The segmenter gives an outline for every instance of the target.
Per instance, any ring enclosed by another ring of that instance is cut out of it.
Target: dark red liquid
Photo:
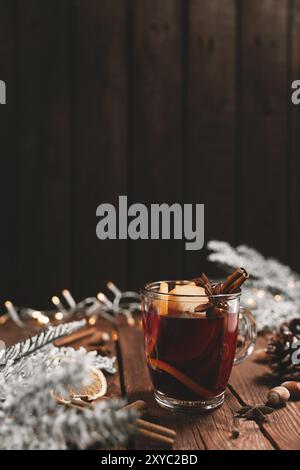
[[[144,313],[143,318],[147,360],[153,383],[155,389],[169,397],[181,400],[204,400],[218,395],[225,390],[231,371],[235,354],[238,328],[238,313],[229,313],[223,317],[210,319],[200,315],[199,318],[182,316],[174,316],[170,313],[166,316],[160,316],[154,307],[148,313]]]

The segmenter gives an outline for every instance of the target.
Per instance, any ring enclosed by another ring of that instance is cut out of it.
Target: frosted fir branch
[[[135,429],[136,414],[125,410],[118,414],[114,411],[124,405],[120,401],[113,402],[97,403],[93,410],[84,409],[79,411],[57,405],[51,397],[37,385],[34,390],[30,386],[30,392],[19,396],[21,405],[15,405],[14,399],[9,402],[3,420],[0,411],[0,435],[1,447],[5,449],[65,449],[72,447],[83,449],[96,443],[103,447],[120,445],[124,444]],[[43,381],[41,385],[49,387],[53,381]],[[26,408],[26,400],[30,400],[30,408]],[[64,380],[69,380],[69,375],[63,376]],[[74,368],[69,372],[74,374]],[[55,380],[56,390],[58,385]]]
[[[86,358],[90,361],[90,365],[98,368],[111,374],[115,373],[116,369],[114,365],[115,361],[115,357],[100,356],[96,351],[91,351],[87,352],[83,346],[76,350],[70,347],[64,347],[58,348],[50,344],[28,356],[26,356],[14,363],[7,363],[0,373],[0,397],[4,395],[5,387],[12,381],[15,383],[20,381],[24,384],[31,376],[35,374],[37,369],[41,366],[45,373],[50,373],[52,369],[53,369],[60,365],[61,361],[65,358],[70,361],[71,360],[76,363],[80,362]]]
[[[241,245],[235,248],[226,242],[212,240],[208,244],[208,249],[212,251],[208,257],[209,260],[223,266],[226,270],[230,270],[242,265],[249,273],[251,277],[250,280],[253,284],[261,285],[262,283],[269,288],[273,289],[274,291],[281,292],[292,297],[296,296],[300,297],[299,289],[300,287],[300,275],[292,270],[289,266],[285,265],[274,258],[266,258],[256,250],[245,245]]]
[[[256,250],[245,245],[241,245],[235,248],[226,242],[213,240],[208,243],[208,248],[213,252],[209,254],[208,259],[222,267],[227,271],[231,271],[240,266],[244,267],[250,273],[250,278],[245,286],[242,290],[242,302],[251,308],[256,319],[258,330],[269,330],[274,328],[280,322],[287,321],[300,315],[300,275],[287,266],[273,258],[266,258]]]
[[[32,416],[41,416],[53,411],[56,406],[56,401],[51,397],[50,390],[55,390],[57,394],[67,398],[69,397],[69,388],[77,389],[88,382],[90,362],[87,358],[81,361],[79,368],[78,363],[62,363],[49,373],[45,373],[44,368],[40,366],[33,371],[27,378],[27,381],[11,381],[6,388],[6,393],[5,400],[0,405],[0,418],[5,415],[12,418],[16,421],[24,424],[28,418],[30,422]]]
[[[39,349],[52,342],[58,339],[68,335],[80,329],[85,326],[87,320],[83,319],[83,320],[67,323],[63,323],[56,326],[50,326],[42,331],[36,335],[28,338],[24,341],[19,342],[5,350],[0,350],[0,367],[4,365],[9,361],[13,361],[14,362],[21,359],[21,358],[31,354]]]
[[[50,449],[85,448],[95,443],[99,446],[105,447],[124,444],[131,434],[135,432],[136,411],[130,410],[123,410],[116,412],[124,403],[119,401],[107,401],[96,404],[93,410],[84,409],[80,411],[57,404],[50,393],[51,389],[67,399],[70,388],[79,389],[89,381],[89,372],[91,367],[99,364],[99,358],[96,358],[94,352],[87,352],[82,348],[75,352],[72,348],[58,348],[47,344],[44,348],[22,358],[17,362],[6,366],[0,373],[0,387],[3,395],[0,404],[0,448],[5,449]],[[105,370],[105,363],[100,360],[101,365]],[[112,367],[112,360],[109,365],[110,371]]]
[[[126,444],[131,435],[135,434],[137,413],[135,410],[125,410],[117,411],[124,405],[124,401],[114,400],[104,402],[100,402],[96,404],[93,410],[88,409],[78,410],[71,408],[66,408],[58,405],[56,410],[52,415],[46,414],[35,429],[31,426],[27,427],[13,421],[6,421],[0,429],[0,434],[1,448],[11,450],[65,450],[71,448],[79,449],[94,448],[109,448]]]

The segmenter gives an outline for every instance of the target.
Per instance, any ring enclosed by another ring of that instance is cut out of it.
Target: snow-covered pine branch
[[[208,257],[209,260],[223,267],[225,271],[230,271],[239,266],[243,267],[250,273],[250,278],[243,289],[242,301],[252,310],[257,322],[258,330],[274,328],[280,322],[294,318],[300,315],[300,275],[292,270],[289,266],[285,265],[274,258],[266,258],[256,250],[244,245],[234,248],[228,242],[212,240],[207,244],[208,248],[211,252]]]

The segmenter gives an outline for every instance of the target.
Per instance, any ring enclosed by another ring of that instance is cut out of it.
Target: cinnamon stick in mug
[[[244,268],[238,268],[229,276],[227,278],[221,287],[220,292],[222,294],[234,293],[238,291],[242,284],[250,277]]]

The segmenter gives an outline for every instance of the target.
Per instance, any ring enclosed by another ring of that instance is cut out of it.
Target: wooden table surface
[[[267,366],[256,363],[250,358],[242,364],[233,368],[226,394],[225,402],[221,407],[212,412],[204,414],[194,414],[174,413],[160,408],[154,401],[152,388],[145,361],[142,330],[140,326],[131,327],[121,319],[115,328],[108,322],[102,319],[97,322],[98,329],[109,332],[112,338],[108,346],[108,354],[116,356],[117,373],[108,377],[109,394],[113,396],[124,396],[131,402],[137,399],[142,399],[146,401],[149,407],[146,417],[151,421],[168,426],[176,430],[177,434],[173,450],[214,450],[244,450],[300,449],[300,402],[289,402],[286,407],[274,411],[269,417],[267,423],[259,425],[252,421],[239,421],[240,436],[235,439],[231,437],[232,419],[233,412],[239,409],[242,405],[249,404],[265,403],[268,391],[271,387],[277,384],[270,374]],[[23,329],[18,328],[9,321],[0,327],[0,338],[9,345],[28,336],[33,331],[30,326]],[[137,437],[134,444],[134,449],[159,449],[163,447],[143,438]],[[72,344],[72,347],[87,346],[89,340],[83,339]],[[256,347],[263,347],[265,343],[265,338],[259,336]]]

